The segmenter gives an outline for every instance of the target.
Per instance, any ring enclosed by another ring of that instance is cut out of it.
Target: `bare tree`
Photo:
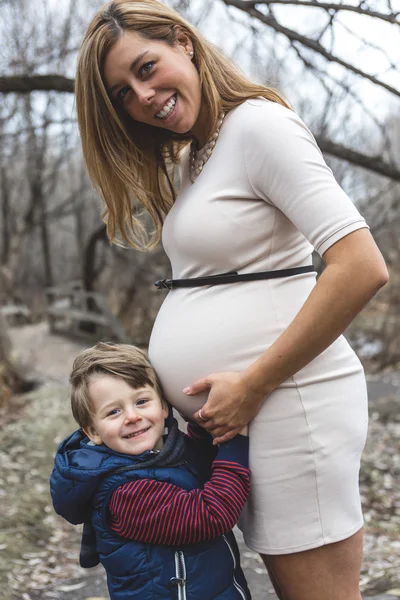
[[[36,387],[37,382],[25,374],[21,367],[12,355],[12,349],[10,339],[8,333],[8,327],[5,319],[0,310],[0,408],[4,406],[14,393],[25,392],[29,391]],[[1,284],[1,276],[0,281]]]
[[[222,0],[226,5],[234,7],[244,12],[267,27],[286,37],[295,52],[305,63],[307,67],[323,74],[323,70],[315,58],[322,57],[325,61],[336,64],[386,90],[396,96],[400,97],[400,89],[387,83],[382,79],[344,59],[340,55],[329,48],[335,36],[335,27],[340,21],[341,16],[348,12],[396,27],[400,26],[399,12],[392,9],[390,3],[386,4],[384,13],[371,8],[374,3],[367,0],[357,5],[352,5],[339,2],[327,2],[316,0]],[[319,15],[324,14],[326,19],[320,19],[320,24],[313,35],[306,35],[292,28],[285,26],[277,14],[276,9],[283,6],[290,7],[292,11],[302,7],[318,11]],[[389,69],[394,71],[399,68],[387,56]],[[302,49],[312,50],[311,58],[306,58],[302,53]],[[364,41],[365,45],[372,47],[372,42]],[[377,50],[385,52],[384,45]],[[350,33],[355,36],[355,32]]]
[[[18,386],[19,380],[18,374],[16,374],[11,360],[11,346],[5,321],[0,311],[0,406],[4,405]]]
[[[254,47],[264,44],[270,30],[276,37],[271,45],[271,53],[280,40],[286,40],[285,53],[285,68],[290,57],[292,63],[300,63],[308,73],[315,77],[328,94],[334,88],[343,89],[360,105],[364,104],[357,89],[360,80],[386,92],[396,98],[400,98],[400,87],[389,83],[392,75],[399,75],[398,67],[386,48],[383,26],[392,35],[399,30],[399,13],[388,3],[366,0],[357,6],[339,2],[324,2],[317,0],[221,0],[213,3],[204,2],[202,12],[198,10],[198,5],[187,0],[169,0],[171,5],[185,14],[208,25],[207,15],[218,5],[222,3],[230,10],[233,22],[240,12],[248,17],[247,31],[251,31]],[[347,146],[343,141],[333,137],[327,129],[322,136],[316,131],[317,140],[323,152],[394,180],[400,181],[400,169],[395,165],[391,154],[382,158],[381,147],[378,153],[368,154],[360,148]],[[20,70],[19,75],[0,76],[0,92],[4,94],[14,93],[27,94],[35,90],[48,91],[52,90],[64,93],[73,92],[74,80],[60,72],[42,74]],[[345,58],[337,48],[337,40],[345,34],[350,38],[357,40],[361,50],[374,51],[384,62],[381,76]],[[377,29],[376,40],[362,38],[355,30],[355,22],[353,17],[353,29],[346,21],[347,16],[357,17],[360,27],[368,21],[373,29]],[[295,27],[286,24],[288,15],[299,14],[299,23],[304,22],[304,10],[308,10],[310,26],[299,25]],[[342,75],[337,75],[338,66],[342,71]],[[347,74],[353,75],[353,81],[348,79]]]
[[[162,300],[162,293],[153,291],[153,281],[168,274],[168,261],[160,248],[151,254],[129,252],[110,246],[98,217],[98,200],[88,181],[81,155],[73,104],[74,62],[81,37],[93,10],[102,4],[103,0],[67,0],[57,5],[50,0],[1,0],[0,35],[6,42],[1,48],[2,66],[0,80],[0,260],[3,297],[18,301],[24,294],[32,302],[34,285],[42,295],[44,286],[80,278],[87,289],[105,293],[114,312],[119,315],[135,341],[146,342],[152,321]],[[390,132],[392,125],[376,110],[370,99],[374,96],[391,105],[396,113],[400,92],[398,66],[387,40],[399,32],[399,14],[388,0],[368,0],[352,5],[341,1],[307,0],[165,0],[214,40],[253,76],[282,89],[297,110],[311,126],[318,143],[344,187],[353,189],[356,200],[364,196],[370,223],[377,233],[391,230],[394,237],[398,228],[400,163],[397,159],[399,151]],[[349,55],[341,46],[342,36],[358,45],[359,55]],[[210,26],[222,15],[225,29]],[[379,58],[379,68],[368,58],[373,55]],[[398,255],[395,242],[387,250]]]
[[[9,109],[0,106],[0,118],[3,125],[0,136],[1,160],[1,224],[4,235],[2,246],[1,261],[4,270],[16,281],[21,280],[28,264],[37,256],[37,252],[32,252],[32,245],[38,245],[43,260],[36,261],[41,271],[35,273],[37,280],[48,286],[54,284],[56,268],[54,264],[55,255],[52,249],[54,234],[53,224],[75,213],[79,204],[77,199],[89,185],[87,178],[76,178],[71,174],[79,168],[82,173],[82,164],[77,165],[71,157],[76,155],[78,140],[75,121],[71,117],[72,103],[66,103],[55,91],[45,94],[21,94],[9,96]],[[68,64],[70,49],[73,44],[71,29],[76,0],[70,0],[63,19],[55,19],[56,10],[47,2],[43,3],[44,21],[37,20],[30,4],[17,0],[9,8],[3,24],[10,40],[8,60],[11,69],[22,71],[31,75],[45,64],[61,70]],[[57,31],[57,53],[54,49],[54,35]],[[15,291],[17,285],[10,285],[11,290]],[[11,107],[14,113],[10,119]],[[22,170],[25,177],[19,177]]]

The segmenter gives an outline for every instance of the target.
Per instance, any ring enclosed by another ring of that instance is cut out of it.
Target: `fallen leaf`
[[[81,583],[70,585],[64,585],[56,588],[57,590],[58,591],[67,592],[76,590],[86,587],[87,583],[85,582],[81,582]]]

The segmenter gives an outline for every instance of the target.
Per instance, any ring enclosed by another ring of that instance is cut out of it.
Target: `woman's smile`
[[[131,31],[124,33],[108,52],[104,65],[104,77],[108,92],[114,103],[121,108],[136,121],[162,128],[181,134],[201,132],[206,129],[201,112],[201,87],[199,74],[191,59],[192,45],[187,36],[182,35],[174,45],[170,45],[165,42],[148,39]]]
[[[166,121],[170,118],[175,111],[176,104],[177,100],[177,94],[174,94],[163,106],[160,111],[157,112],[155,116],[157,118]]]

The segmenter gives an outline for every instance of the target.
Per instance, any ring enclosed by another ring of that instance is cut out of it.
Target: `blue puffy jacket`
[[[96,533],[96,545],[100,560],[105,568],[111,600],[247,600],[251,598],[240,564],[238,547],[232,531],[213,540],[180,547],[147,544],[119,537],[107,525],[107,507],[113,491],[119,486],[138,478],[152,479],[173,484],[187,490],[202,488],[210,473],[210,465],[201,460],[192,440],[180,433],[184,438],[184,460],[173,466],[146,467],[153,452],[146,452],[139,456],[128,456],[113,451],[104,446],[93,446],[81,429],[64,440],[58,448],[50,484],[55,511],[73,524],[91,521]]]

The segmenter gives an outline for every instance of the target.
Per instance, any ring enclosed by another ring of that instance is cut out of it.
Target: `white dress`
[[[313,247],[321,254],[342,237],[367,225],[350,200],[335,181],[311,134],[295,113],[277,104],[258,99],[247,101],[227,115],[212,155],[194,185],[189,180],[186,152],[182,162],[180,194],[164,222],[163,244],[171,262],[173,278],[189,278],[236,271],[246,273],[310,265]],[[240,522],[247,545],[254,550],[266,554],[284,554],[310,549],[347,538],[361,528],[363,522],[358,487],[359,464],[367,433],[367,394],[362,366],[343,336],[271,394],[250,426],[251,493]],[[315,275],[311,273],[287,278],[170,290],[157,316],[150,341],[149,354],[168,399],[177,410],[189,417],[205,403],[206,393],[191,398],[182,393],[183,388],[200,378],[216,372],[244,370],[260,356],[289,325],[315,285]]]

